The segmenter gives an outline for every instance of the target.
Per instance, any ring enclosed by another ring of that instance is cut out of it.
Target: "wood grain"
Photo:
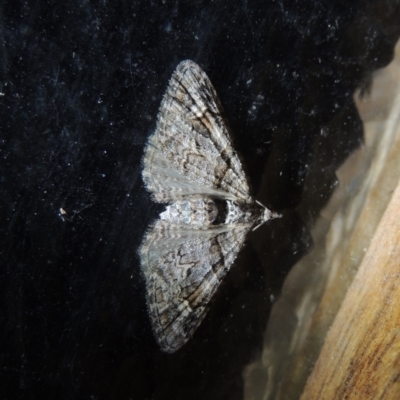
[[[330,329],[318,360],[304,390],[301,399],[400,399],[400,393],[400,195],[400,185],[399,183],[381,220],[354,280]]]

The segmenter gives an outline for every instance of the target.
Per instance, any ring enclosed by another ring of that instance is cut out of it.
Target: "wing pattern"
[[[221,227],[206,230],[184,229],[171,229],[170,225],[164,221],[158,220],[147,236],[141,248],[140,252],[147,289],[147,301],[155,336],[162,350],[171,353],[182,347],[193,334],[205,316],[211,300],[222,280],[230,268],[244,242],[249,226]]]
[[[145,152],[144,160],[143,179],[157,202],[168,202],[177,198],[194,194],[219,196],[220,198],[250,200],[248,182],[238,155],[233,147],[229,132],[222,116],[222,107],[215,90],[207,76],[198,65],[188,60],[179,64],[170,81],[159,111],[157,127],[149,142]]]
[[[139,250],[143,275],[146,285],[147,301],[154,334],[162,350],[171,353],[180,348],[190,338],[205,316],[211,300],[222,280],[230,268],[243,244],[247,233],[256,219],[245,214],[244,223],[220,223],[212,225],[210,210],[190,209],[196,204],[210,204],[194,200],[216,198],[226,203],[226,210],[232,210],[231,221],[237,220],[238,203],[253,204],[246,176],[222,115],[222,106],[208,77],[197,64],[188,60],[180,63],[172,76],[160,108],[156,130],[149,140],[143,159],[143,179],[154,200],[160,203],[173,203],[147,233]],[[198,221],[201,215],[206,215],[204,226],[192,223],[176,223],[176,221]],[[181,218],[173,213],[180,213],[186,217]]]

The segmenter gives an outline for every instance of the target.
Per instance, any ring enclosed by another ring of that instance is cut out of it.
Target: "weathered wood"
[[[316,399],[400,399],[400,229],[400,182],[387,208],[360,267],[329,332],[319,358],[311,375],[301,398],[305,400]]]

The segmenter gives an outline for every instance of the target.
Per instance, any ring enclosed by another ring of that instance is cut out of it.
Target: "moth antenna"
[[[252,229],[253,232],[257,229],[262,225],[265,223],[263,222],[261,222],[261,223],[257,225],[257,226]]]
[[[257,204],[258,204],[264,208],[265,209],[267,209],[267,207],[265,207],[262,203],[257,200],[255,200]]]

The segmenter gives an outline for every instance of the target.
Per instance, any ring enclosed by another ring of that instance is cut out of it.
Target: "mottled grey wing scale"
[[[188,60],[180,63],[171,78],[160,108],[156,130],[149,140],[144,157],[143,179],[157,202],[167,202],[180,197],[197,194],[211,196],[215,196],[226,199],[251,201],[248,182],[238,155],[232,145],[231,139],[225,123],[222,117],[222,108],[215,90],[206,74],[198,65]]]
[[[171,229],[171,226],[164,221],[158,220],[148,233],[140,250],[140,256],[143,264],[143,273],[146,283],[147,301],[155,336],[162,350],[171,353],[183,346],[190,338],[205,316],[211,300],[222,280],[230,268],[244,242],[247,233],[250,227],[247,225],[221,226],[205,230],[201,230],[190,228]]]

